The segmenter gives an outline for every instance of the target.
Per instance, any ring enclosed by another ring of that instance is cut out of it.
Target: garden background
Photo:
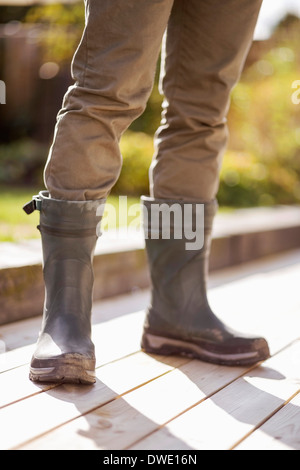
[[[43,170],[52,138],[56,117],[65,90],[72,82],[70,74],[70,63],[74,50],[80,39],[84,23],[84,13],[83,2],[70,5],[57,4],[45,6],[23,7],[0,7],[0,77],[7,85],[7,104],[0,107],[1,132],[0,141],[0,241],[11,241],[40,236],[36,230],[36,214],[29,218],[22,212],[22,205],[35,193],[43,188]],[[268,206],[300,204],[300,106],[293,102],[293,83],[300,78],[300,18],[288,14],[277,26],[270,38],[253,42],[240,82],[233,91],[228,119],[230,138],[222,168],[218,198],[221,210],[231,210],[238,207]],[[144,114],[132,124],[121,140],[123,167],[120,177],[110,196],[110,203],[118,205],[118,195],[126,195],[131,197],[130,201],[137,202],[141,194],[148,194],[148,171],[153,153],[153,135],[159,124],[162,98],[159,94],[157,86],[159,71],[158,63],[155,85]]]

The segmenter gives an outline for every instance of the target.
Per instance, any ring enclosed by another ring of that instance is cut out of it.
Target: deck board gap
[[[296,392],[283,403],[279,406],[271,413],[246,434],[230,447],[228,450],[234,450],[257,430],[261,427],[274,416],[288,404],[298,395],[300,394],[300,389]]]

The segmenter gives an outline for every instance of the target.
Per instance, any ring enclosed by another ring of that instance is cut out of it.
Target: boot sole
[[[33,382],[46,383],[58,383],[81,384],[90,385],[96,383],[95,364],[95,360],[77,357],[79,355],[67,354],[63,358],[51,359],[47,359],[43,360],[34,358],[30,368],[29,377]],[[36,362],[36,367],[34,366]]]
[[[267,342],[260,348],[255,351],[231,354],[224,354],[212,352],[205,349],[199,345],[182,340],[159,336],[148,333],[144,333],[142,339],[141,346],[144,352],[161,355],[177,355],[184,356],[220,365],[232,366],[253,365],[269,358],[270,354]]]

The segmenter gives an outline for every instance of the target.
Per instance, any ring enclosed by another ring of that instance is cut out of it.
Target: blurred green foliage
[[[300,105],[295,105],[292,101],[292,84],[295,80],[300,78],[300,57],[298,52],[300,41],[300,21],[295,19],[286,29],[286,21],[280,26],[270,43],[270,47],[250,66],[243,73],[242,79],[233,92],[229,120],[229,126],[231,137],[228,151],[225,156],[221,177],[219,197],[222,204],[245,206],[250,205],[288,204],[300,202]]]
[[[42,183],[42,174],[47,152],[46,146],[31,139],[27,139],[20,140],[10,143],[0,145],[0,184],[8,184],[17,185],[21,183],[22,185],[26,184],[32,186],[37,186]]]
[[[42,188],[39,186],[17,186],[13,187],[0,184],[0,212],[1,216],[0,223],[0,242],[8,242],[20,241],[25,239],[40,238],[40,232],[36,229],[39,222],[39,214],[37,210],[29,216],[23,211],[22,207],[26,202],[31,200],[33,195],[38,193]],[[110,195],[107,200],[102,226],[102,230],[104,231],[110,228],[115,228],[125,226],[133,221],[132,207],[140,206],[139,198],[134,198],[128,197],[125,201],[115,195]]]
[[[290,16],[278,27],[272,38],[261,45],[253,45],[251,61],[248,62],[240,81],[233,91],[228,121],[230,132],[230,140],[228,150],[225,155],[220,180],[220,187],[218,197],[220,205],[243,207],[259,205],[289,204],[300,203],[300,106],[292,103],[292,83],[300,77],[300,58],[299,54],[300,34],[300,20]],[[120,178],[113,190],[114,194],[140,195],[148,193],[148,172],[153,152],[153,134],[160,122],[160,110],[162,98],[155,86],[143,115],[132,124],[121,140],[121,150],[123,158],[123,167]],[[80,39],[84,22],[84,14],[83,3],[72,5],[53,5],[33,7],[26,11],[24,21],[31,23],[40,23],[46,26],[41,39],[46,61],[51,61],[68,64]],[[9,146],[0,146],[0,181],[10,182],[27,181],[31,184],[39,184],[48,149],[39,147],[31,141],[23,141]],[[32,147],[32,163],[29,155]]]
[[[43,46],[43,59],[46,61],[61,63],[69,63],[72,56],[80,40],[84,24],[84,3],[80,2],[75,4],[65,5],[60,4],[38,5],[30,8],[24,17],[24,23],[39,24],[46,27],[41,31],[40,38],[40,42]]]
[[[153,138],[148,134],[141,132],[137,132],[127,131],[122,138],[120,143],[120,147],[123,159],[123,164],[120,177],[113,189],[113,194],[134,195],[148,194],[149,190],[148,174],[153,154]]]

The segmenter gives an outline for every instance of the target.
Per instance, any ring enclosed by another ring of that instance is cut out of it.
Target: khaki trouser
[[[150,195],[159,198],[209,201],[214,198],[218,190],[220,166],[227,141],[226,115],[228,111],[230,92],[238,80],[253,37],[253,33],[262,0],[86,0],[86,24],[82,39],[73,59],[72,70],[75,83],[66,93],[62,108],[58,115],[54,139],[45,170],[45,184],[52,197],[59,199],[74,200],[102,199],[107,196],[119,176],[122,163],[119,147],[120,137],[130,124],[143,112],[152,89],[155,70],[163,35],[162,67],[160,87],[165,96],[161,125],[155,136],[155,153],[150,170]]]

